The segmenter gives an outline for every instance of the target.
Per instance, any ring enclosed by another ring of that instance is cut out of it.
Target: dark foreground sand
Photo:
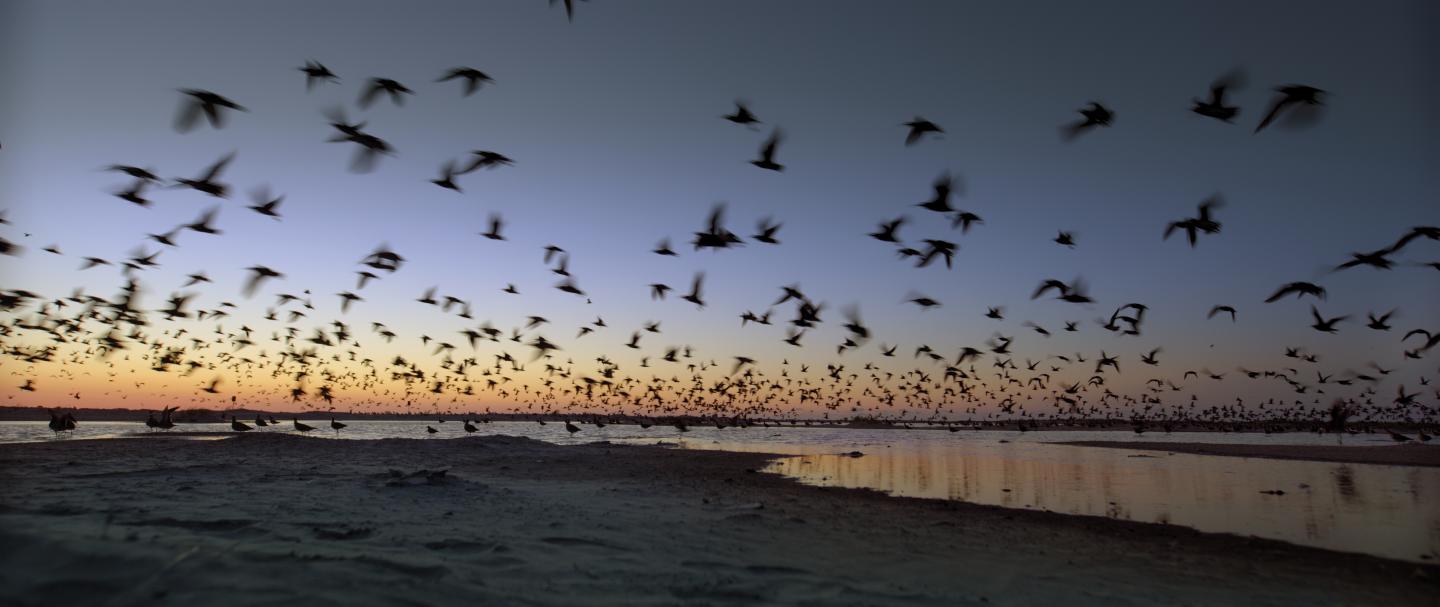
[[[1388,446],[1264,445],[1181,443],[1162,442],[1073,441],[1054,443],[1075,446],[1115,448],[1205,455],[1371,464],[1440,467],[1440,445],[1408,444]]]
[[[278,435],[246,435],[227,440],[140,439],[0,445],[0,605],[492,604],[613,605],[730,604],[893,605],[1435,605],[1440,594],[1440,568],[1163,526],[926,500],[893,498],[865,491],[808,487],[755,470],[771,456],[607,445],[561,446],[508,437],[419,440],[337,441]]]

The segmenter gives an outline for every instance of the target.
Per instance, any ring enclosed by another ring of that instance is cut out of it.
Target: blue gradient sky
[[[694,344],[703,359],[749,355],[773,371],[781,358],[820,364],[836,359],[842,305],[859,304],[877,339],[845,364],[877,360],[877,344],[930,345],[948,356],[999,331],[1016,337],[1017,362],[1054,353],[1123,353],[1120,389],[1189,369],[1296,366],[1280,356],[1285,346],[1308,346],[1328,374],[1379,362],[1408,384],[1435,369],[1433,360],[1402,362],[1399,335],[1412,328],[1440,329],[1440,281],[1423,267],[1324,273],[1353,252],[1387,246],[1412,225],[1437,225],[1436,9],[1423,2],[1112,3],[580,2],[574,22],[536,2],[4,2],[0,10],[0,208],[8,208],[5,238],[28,247],[24,256],[0,259],[3,285],[61,297],[77,286],[110,297],[123,281],[113,268],[76,272],[81,255],[119,260],[148,234],[191,220],[214,202],[191,190],[152,191],[153,208],[138,208],[111,196],[127,179],[98,169],[116,163],[156,168],[165,177],[193,176],[228,151],[239,151],[224,180],[237,188],[219,216],[220,238],[187,232],[143,279],[148,307],[159,308],[190,272],[205,269],[216,283],[198,291],[198,308],[233,300],[243,309],[223,325],[283,326],[258,319],[277,293],[312,289],[317,309],[302,330],[343,317],[382,360],[394,351],[423,358],[414,336],[425,333],[463,345],[455,332],[487,319],[507,331],[533,312],[555,323],[543,332],[579,362],[605,352],[629,370],[641,354],[659,358],[664,345]],[[740,311],[761,311],[794,281],[827,306],[826,325],[806,336],[803,351],[782,343],[783,326],[738,328]],[[1330,336],[1309,329],[1308,302],[1260,303],[1281,282],[1318,281],[1331,291],[1322,313],[1356,315],[1398,307],[1396,332],[1373,332],[1352,321]],[[1313,129],[1251,132],[1278,84],[1306,83],[1330,91],[1325,120]],[[730,228],[746,236],[762,215],[782,221],[781,245],[695,253],[686,244],[715,201],[728,201]],[[954,269],[911,267],[864,233],[900,213],[912,217],[901,236],[955,239],[962,246]],[[349,146],[331,143],[323,109],[339,105],[399,151],[367,176],[348,173]],[[224,129],[171,130],[180,87],[212,89],[248,107]],[[1239,65],[1250,73],[1238,125],[1226,125],[1187,112],[1213,79]],[[406,267],[359,292],[367,299],[342,317],[334,293],[353,289],[356,262],[383,241],[408,258]],[[933,178],[948,169],[966,184],[956,204],[986,221],[963,236],[940,217],[909,205],[928,199]],[[1225,230],[1192,249],[1160,232],[1217,191],[1229,202],[1218,214]],[[476,148],[500,151],[516,166],[463,176],[463,195],[429,185],[441,164]],[[1116,110],[1115,127],[1062,144],[1056,129],[1091,99]],[[1027,298],[1040,279],[1086,277],[1099,304],[1089,307]],[[551,242],[571,251],[571,269],[594,305],[555,290],[540,249]],[[1131,300],[1151,306],[1143,337],[1120,339],[1092,322]],[[401,109],[382,101],[363,111],[353,105],[364,79],[392,77],[417,91]],[[646,284],[663,281],[683,291],[694,271],[706,270],[709,308],[648,299]],[[477,322],[466,322],[412,301],[429,285],[472,302]],[[279,224],[246,210],[245,191],[263,182],[286,196]],[[436,77],[461,64],[484,70],[497,81],[469,98]],[[779,175],[748,165],[762,139],[778,123],[786,132]],[[1231,382],[1194,386],[1206,398],[1278,396],[1275,385]],[[258,263],[288,274],[250,301],[239,294],[244,268]],[[906,148],[902,124],[917,114],[939,123],[947,135]],[[297,65],[321,60],[343,79],[307,93]],[[742,97],[766,124],[755,132],[719,119]],[[645,320],[663,321],[665,335],[645,337],[639,354],[621,346]],[[492,211],[506,217],[507,243],[477,237]],[[1398,260],[1437,261],[1436,242],[1416,242]],[[19,394],[15,380],[0,388],[14,402],[45,404],[55,393]],[[1220,302],[1238,307],[1240,323],[1203,319]],[[900,302],[914,290],[945,304],[928,312]],[[575,341],[576,328],[599,314],[612,327]],[[369,336],[372,319],[402,335],[393,347]],[[1141,370],[1136,355],[1163,346],[1163,368]],[[676,260],[647,253],[666,235],[683,254]],[[188,396],[204,374],[190,379],[155,378]],[[1078,234],[1074,251],[1049,242],[1062,228]],[[1025,319],[1058,332],[1047,340],[1019,326]],[[1003,324],[981,317],[991,304],[1008,307]],[[1058,333],[1064,319],[1086,321],[1079,334]],[[8,362],[18,377],[53,372]],[[521,297],[498,291],[513,281]],[[39,251],[58,243],[64,257]]]

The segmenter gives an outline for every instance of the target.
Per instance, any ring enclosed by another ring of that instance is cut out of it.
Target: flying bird
[[[414,95],[413,91],[395,80],[386,78],[371,78],[367,83],[358,101],[359,108],[366,109],[383,93],[388,94],[392,102],[397,106],[403,106],[404,100],[403,95]]]
[[[1078,110],[1083,119],[1061,127],[1062,138],[1068,141],[1099,127],[1110,127],[1115,114],[1101,103],[1092,101],[1084,108]]]
[[[1240,107],[1227,105],[1225,99],[1227,93],[1242,86],[1244,82],[1244,75],[1238,70],[1221,77],[1211,84],[1209,97],[1205,99],[1194,99],[1191,111],[1199,115],[1219,120],[1230,124],[1240,111]]]
[[[175,178],[176,187],[187,187],[218,198],[228,198],[229,188],[227,184],[217,181],[221,173],[235,157],[235,153],[231,152],[207,168],[205,172],[193,179],[181,178]]]
[[[1224,204],[1217,194],[1198,205],[1198,216],[1168,223],[1162,239],[1168,239],[1173,232],[1178,229],[1185,231],[1189,243],[1192,248],[1196,246],[1198,233],[1212,234],[1219,233],[1222,224],[1212,218],[1211,211],[1220,207]]]
[[[911,121],[903,124],[909,129],[906,138],[905,143],[908,147],[918,142],[925,134],[930,133],[943,134],[944,130],[934,123],[921,117],[917,116]]]
[[[485,237],[492,240],[505,240],[505,237],[500,233],[503,225],[503,218],[498,214],[491,214],[488,219],[489,223],[489,230],[480,234]]]
[[[1283,285],[1269,297],[1265,301],[1265,303],[1272,303],[1281,299],[1288,295],[1295,294],[1297,299],[1305,295],[1309,295],[1322,300],[1326,298],[1326,292],[1324,288],[1312,283],[1304,282],[1293,282]]]
[[[736,108],[733,113],[722,116],[725,120],[738,124],[747,126],[761,123],[754,114],[748,109],[747,104],[741,101],[735,101]]]
[[[1279,87],[1275,89],[1279,94],[1274,100],[1268,112],[1257,126],[1254,133],[1260,132],[1287,110],[1300,107],[1317,107],[1323,105],[1323,96],[1326,91],[1307,85],[1297,85],[1293,84]]]
[[[223,128],[225,119],[226,111],[231,110],[244,112],[248,110],[227,98],[212,92],[200,89],[179,89],[184,96],[174,124],[176,130],[183,133],[188,132],[197,126],[202,114],[213,128]]]
[[[778,172],[783,171],[784,166],[776,162],[774,158],[777,148],[784,136],[778,127],[762,145],[757,159],[751,161],[751,164],[760,168]]]
[[[251,273],[245,284],[242,292],[248,297],[253,296],[258,289],[262,282],[270,278],[284,278],[283,274],[265,266],[257,265],[246,269]]]
[[[309,92],[316,83],[330,82],[339,83],[339,78],[327,67],[317,61],[311,60],[307,60],[306,65],[296,69],[306,74],[306,88]]]
[[[1233,323],[1236,319],[1236,309],[1227,305],[1216,305],[1210,309],[1207,315],[1207,320],[1212,318],[1220,313],[1228,313],[1231,317]]]
[[[262,215],[273,218],[278,221],[280,218],[277,209],[284,199],[283,195],[277,197],[271,198],[268,188],[262,186],[251,191],[251,199],[256,203],[248,208]]]
[[[1323,318],[1312,303],[1311,308],[1311,314],[1315,321],[1311,326],[1318,331],[1332,333],[1337,331],[1335,327],[1336,324],[1349,318],[1349,316],[1343,316],[1327,319]]]
[[[952,176],[948,172],[940,175],[932,185],[934,195],[930,200],[914,204],[916,206],[940,213],[948,213],[955,210],[950,206],[949,201],[955,187],[955,182]]]
[[[463,96],[468,97],[478,90],[482,84],[493,82],[492,78],[483,72],[473,68],[467,67],[458,67],[452,69],[435,82],[446,82],[458,79],[463,79],[464,83],[464,89]]]

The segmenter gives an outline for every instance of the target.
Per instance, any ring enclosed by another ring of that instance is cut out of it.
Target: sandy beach
[[[1383,446],[1364,446],[1276,445],[1190,443],[1127,441],[1070,441],[1057,444],[1087,447],[1095,447],[1220,456],[1390,465],[1440,467],[1440,445],[1410,444]]]
[[[13,605],[260,604],[756,604],[1070,604],[1433,605],[1440,594],[1440,568],[1166,526],[929,500],[894,498],[870,491],[809,487],[759,470],[775,456],[604,444],[561,446],[511,437],[422,440],[330,441],[283,435],[244,435],[222,441],[155,438],[0,445],[0,602]]]

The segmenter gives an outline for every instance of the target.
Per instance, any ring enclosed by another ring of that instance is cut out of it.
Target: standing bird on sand
[[[347,426],[347,424],[336,421],[333,417],[330,421],[330,425],[332,429],[336,432],[337,438],[340,430]]]
[[[232,414],[231,419],[231,425],[232,431],[239,432],[245,432],[250,431],[254,428],[244,423],[239,421]]]
[[[50,419],[48,426],[51,430],[57,434],[63,431],[72,431],[76,429],[77,424],[73,414],[69,413],[58,415],[53,411],[49,411]]]
[[[576,426],[567,420],[565,423],[565,428],[568,433],[572,434],[579,432],[580,428]]]
[[[292,422],[294,426],[295,430],[303,433],[307,433],[311,431],[315,430],[315,427],[309,425],[301,422],[299,422],[297,418],[292,418]]]
[[[466,419],[463,423],[465,432],[470,433],[478,432],[478,428],[472,424],[470,420]]]

